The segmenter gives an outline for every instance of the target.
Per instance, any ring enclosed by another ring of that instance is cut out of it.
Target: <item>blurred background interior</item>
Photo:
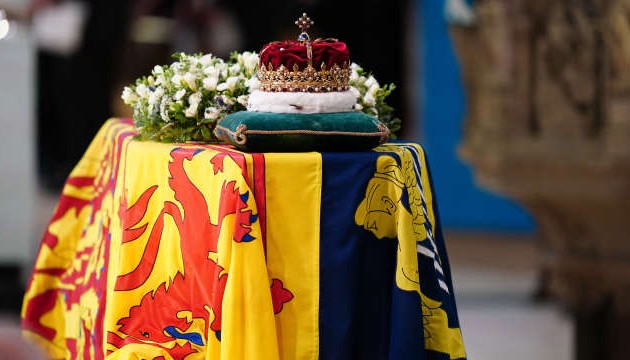
[[[336,37],[348,44],[353,60],[374,73],[379,82],[398,85],[389,101],[403,121],[400,137],[421,143],[427,149],[451,262],[465,344],[470,359],[616,359],[625,331],[620,324],[627,319],[628,277],[627,210],[630,121],[630,0],[543,1],[509,0],[355,0],[342,2],[330,0],[259,1],[185,0],[123,0],[97,1],[0,0],[0,249],[0,312],[4,322],[17,322],[23,290],[45,226],[53,210],[63,182],[102,123],[111,116],[131,117],[130,110],[119,100],[123,86],[150,72],[155,64],[169,64],[175,51],[212,53],[225,58],[231,51],[258,50],[267,42],[296,36],[293,21],[304,11],[315,21],[315,37]]]

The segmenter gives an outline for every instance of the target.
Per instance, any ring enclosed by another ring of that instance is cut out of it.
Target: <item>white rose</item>
[[[354,106],[354,110],[359,111],[361,111],[363,108],[363,106],[358,103],[357,102]]]
[[[153,74],[158,75],[160,75],[164,73],[162,66],[156,65],[153,69]]]
[[[203,85],[205,89],[210,90],[215,90],[217,89],[218,79],[219,81],[218,77],[214,76],[210,76],[203,79]]]

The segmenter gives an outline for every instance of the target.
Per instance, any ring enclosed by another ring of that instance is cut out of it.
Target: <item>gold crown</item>
[[[283,64],[274,71],[273,66],[270,62],[267,66],[261,65],[258,72],[258,76],[261,83],[261,90],[271,92],[320,92],[345,91],[349,89],[348,83],[351,71],[348,63],[343,68],[335,64],[329,69],[326,68],[326,64],[322,63],[320,70],[316,70],[310,63],[302,70],[295,64],[290,72]]]
[[[344,60],[338,66],[338,62],[326,64],[325,60],[320,59],[321,65],[313,66],[313,46],[323,46],[330,41],[339,42],[335,39],[317,40],[311,42],[308,30],[314,23],[304,12],[295,23],[301,30],[297,40],[305,49],[307,61],[306,67],[302,66],[302,70],[295,62],[290,70],[282,63],[274,70],[271,58],[267,57],[268,64],[264,64],[263,54],[274,45],[284,46],[280,42],[272,43],[262,49],[260,56],[260,63],[258,77],[261,83],[261,90],[271,92],[320,92],[345,91],[349,89],[348,84],[351,72],[349,60]],[[347,48],[344,54],[348,59]],[[281,46],[280,51],[285,50]]]

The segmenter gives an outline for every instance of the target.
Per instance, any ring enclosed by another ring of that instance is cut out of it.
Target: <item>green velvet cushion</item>
[[[360,112],[350,112],[315,114],[292,114],[242,111],[230,114],[221,120],[215,129],[215,135],[221,140],[231,144],[242,150],[257,152],[294,152],[317,151],[360,151],[372,149],[387,140],[389,132],[387,128],[375,118]]]

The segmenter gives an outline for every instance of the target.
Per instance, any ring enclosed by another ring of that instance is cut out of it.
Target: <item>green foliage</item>
[[[352,71],[349,84],[357,97],[357,102],[356,109],[362,111],[367,114],[375,117],[389,128],[391,132],[390,138],[396,138],[395,133],[399,131],[401,127],[401,120],[395,116],[394,110],[391,106],[387,104],[386,99],[392,92],[396,88],[394,84],[389,84],[381,86],[371,73],[368,72],[358,65],[353,63],[351,66]]]

